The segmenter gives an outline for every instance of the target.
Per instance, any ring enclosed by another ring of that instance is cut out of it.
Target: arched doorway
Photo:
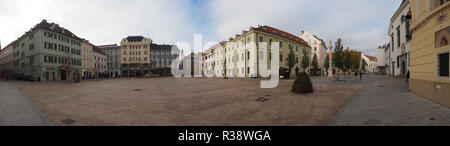
[[[60,73],[60,80],[67,80],[67,76],[69,72],[69,70],[67,66],[63,65],[59,67]]]

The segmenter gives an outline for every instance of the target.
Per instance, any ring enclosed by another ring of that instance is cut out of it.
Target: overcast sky
[[[204,44],[208,41],[222,41],[239,33],[243,30],[248,30],[250,26],[267,25],[286,31],[298,36],[301,30],[308,31],[327,41],[342,38],[345,46],[362,51],[367,54],[376,56],[376,51],[378,46],[388,42],[387,30],[390,18],[403,0],[0,0],[0,40],[3,47],[19,37],[43,19],[56,23],[70,30],[78,36],[89,40],[96,45],[120,43],[120,40],[130,35],[141,35],[148,37],[161,44],[172,44],[176,42],[183,41],[193,44],[194,33],[202,33]],[[189,49],[183,52],[188,53]]]

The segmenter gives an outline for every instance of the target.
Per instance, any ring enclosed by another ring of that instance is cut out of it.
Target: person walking
[[[360,80],[362,80],[363,72],[361,71],[359,72],[360,78]]]
[[[410,75],[410,71],[408,71],[407,74],[406,83],[408,84],[409,83]]]
[[[355,80],[357,80],[358,75],[358,71],[355,71],[354,75],[355,73]]]

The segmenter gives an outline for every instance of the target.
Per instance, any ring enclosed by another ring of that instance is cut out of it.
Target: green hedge
[[[299,93],[310,93],[314,92],[312,83],[310,79],[310,78],[307,73],[303,72],[301,73],[299,73],[292,87],[292,92]]]

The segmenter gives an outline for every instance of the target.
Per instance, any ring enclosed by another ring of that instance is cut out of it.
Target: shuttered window
[[[440,54],[438,55],[439,63],[439,76],[444,77],[449,77],[449,55],[450,53],[442,53],[444,54]]]

